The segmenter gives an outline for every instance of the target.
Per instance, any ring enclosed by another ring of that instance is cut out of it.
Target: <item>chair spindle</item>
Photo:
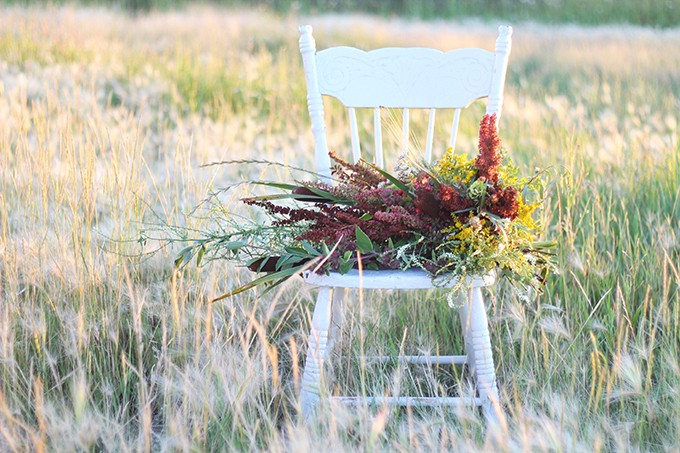
[[[459,124],[461,109],[455,109],[454,116],[452,124],[451,134],[450,138],[449,147],[455,149],[456,139],[457,139],[457,135]]]
[[[348,111],[350,123],[351,143],[352,143],[353,157],[355,163],[361,159],[361,153],[359,136],[355,110],[354,108],[349,108]]]
[[[409,138],[409,109],[404,107],[403,112],[403,123],[402,146],[402,153],[405,154],[408,152]]]
[[[429,115],[428,127],[426,147],[426,154],[425,158],[428,163],[431,163],[432,159],[432,152],[434,132],[435,116],[436,109],[432,108]]]
[[[374,108],[374,124],[375,132],[374,130],[375,142],[375,163],[379,168],[384,169],[384,160],[382,142],[381,119],[381,115],[380,108]]]

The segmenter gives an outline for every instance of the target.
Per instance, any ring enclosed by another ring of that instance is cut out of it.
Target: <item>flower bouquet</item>
[[[220,298],[241,292],[261,284],[276,284],[303,270],[321,273],[334,272],[345,273],[356,266],[365,269],[401,269],[420,268],[437,280],[457,278],[462,286],[466,276],[481,275],[497,269],[514,281],[539,289],[547,274],[555,268],[547,249],[555,244],[534,242],[540,227],[531,216],[541,207],[544,187],[539,172],[528,178],[518,178],[516,167],[505,161],[497,132],[495,115],[485,115],[481,123],[479,138],[479,155],[475,158],[454,154],[450,148],[438,162],[429,164],[406,154],[400,158],[394,175],[366,162],[348,163],[331,152],[333,182],[299,181],[294,184],[255,182],[280,189],[285,193],[247,198],[241,202],[264,211],[267,222],[227,220],[229,227],[216,234],[210,234],[181,251],[176,261],[177,265],[187,262],[196,254],[199,262],[207,252],[212,257],[228,258],[244,264],[252,271],[266,274]]]

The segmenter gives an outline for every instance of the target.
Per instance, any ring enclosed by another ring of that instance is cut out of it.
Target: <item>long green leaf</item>
[[[533,242],[531,243],[531,247],[535,249],[552,248],[557,246],[559,244],[555,241],[541,241],[539,242]]]
[[[312,257],[318,255],[318,253],[317,253],[313,255],[303,248],[297,247],[287,246],[289,247],[284,247],[284,250],[290,254],[295,255],[301,257]]]
[[[252,281],[249,283],[227,293],[212,300],[211,303],[219,301],[231,296],[239,294],[260,285],[274,280],[281,279],[281,282],[277,282],[276,286],[288,277],[300,271],[304,266],[303,265],[276,272],[269,273]]]
[[[196,266],[199,267],[202,259],[206,251],[205,246],[202,245],[197,255],[196,262]]]
[[[340,267],[339,270],[341,274],[345,274],[354,267],[354,262],[345,262],[347,263],[343,263]]]
[[[310,195],[287,193],[281,194],[270,194],[247,198],[250,200],[256,201],[271,200],[292,199],[302,201],[309,201]],[[328,201],[329,203],[349,205],[354,205],[356,202],[346,199],[330,196],[323,195],[324,193],[330,195],[326,192],[314,190],[310,188],[312,192]],[[319,202],[323,202],[321,199]]]
[[[316,272],[317,267],[323,265],[327,259],[327,257],[318,256],[314,259],[298,266],[275,272],[269,273],[251,282],[210,301],[211,303],[219,301],[231,296],[242,293],[259,285],[279,279],[274,284],[265,290],[263,294],[269,291],[283,282],[291,276],[305,271],[309,269],[314,269]],[[338,242],[331,251],[331,252],[332,253],[337,247]]]
[[[247,199],[255,201],[268,200],[291,199],[302,199],[305,197],[309,198],[309,195],[301,195],[289,193],[285,193],[281,194],[272,194],[264,195],[253,197]]]
[[[321,253],[313,247],[306,241],[302,241],[300,244],[304,249],[306,251],[311,255],[316,256],[320,255]]]
[[[301,260],[300,256],[294,255],[285,255],[281,257],[280,257],[276,264],[276,268],[282,270],[286,268],[290,265],[294,263],[298,266]]]
[[[191,245],[184,248],[178,253],[177,257],[174,262],[175,266],[179,268],[182,264],[190,261],[193,255],[194,251],[195,245]]]
[[[270,187],[278,188],[284,190],[293,190],[298,187],[297,185],[293,185],[289,184],[281,183],[266,181],[252,181],[251,184],[262,185]]]
[[[356,227],[355,231],[357,242],[357,246],[360,251],[365,252],[370,252],[374,250],[372,242],[368,236],[357,226]]]
[[[371,163],[366,163],[378,172],[387,179],[399,189],[403,191],[407,196],[412,196],[410,188],[404,183],[389,173],[381,169],[377,166]]]
[[[327,199],[333,203],[338,204],[354,205],[357,204],[355,201],[348,199],[334,196],[328,192],[314,187],[308,186],[303,186],[312,192],[316,195],[320,196]],[[304,196],[306,195],[301,195]]]
[[[237,250],[247,245],[247,242],[243,241],[230,241],[219,245],[222,247],[229,250]]]

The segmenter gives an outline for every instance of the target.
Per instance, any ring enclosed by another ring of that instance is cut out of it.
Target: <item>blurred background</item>
[[[135,13],[156,9],[167,9],[194,4],[230,7],[254,7],[280,13],[296,13],[307,15],[330,13],[362,13],[423,19],[442,19],[475,17],[487,19],[528,20],[552,23],[617,24],[623,23],[656,27],[672,27],[680,24],[680,0],[294,0],[216,0],[212,1],[172,0],[81,0],[78,4],[118,6]],[[26,5],[46,3],[41,0],[9,0],[1,3]],[[66,4],[71,2],[58,0],[50,4]]]

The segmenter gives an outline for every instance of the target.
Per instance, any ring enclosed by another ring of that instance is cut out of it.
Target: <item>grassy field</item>
[[[680,30],[516,24],[501,129],[504,146],[527,175],[536,167],[555,166],[545,215],[546,237],[559,241],[559,275],[549,279],[544,295],[525,303],[503,284],[487,293],[493,347],[505,416],[502,431],[486,434],[477,409],[354,410],[324,405],[309,425],[301,422],[296,398],[313,294],[294,282],[277,294],[259,298],[255,290],[209,305],[211,299],[252,278],[252,274],[222,262],[175,272],[172,261],[180,245],[143,259],[158,241],[137,241],[142,230],[159,237],[171,233],[151,228],[164,222],[188,229],[205,229],[209,222],[190,211],[212,191],[244,178],[290,178],[267,167],[200,165],[225,159],[261,158],[310,167],[312,143],[296,26],[314,24],[319,48],[343,44],[367,49],[387,45],[414,45],[448,49],[464,46],[493,47],[497,24],[399,21],[358,16],[282,17],[259,12],[198,8],[134,18],[112,10],[61,7],[25,8],[4,6],[0,18],[0,451],[680,451],[680,159],[678,113],[680,105]],[[456,319],[439,291],[414,295],[355,293],[366,309],[352,312],[331,362],[337,390],[383,395],[409,391],[437,396],[455,387],[470,392],[460,368],[421,369],[363,364],[345,358],[348,347],[359,345],[371,355],[452,352],[462,347]],[[327,118],[331,148],[347,151],[345,111],[329,100]],[[473,153],[482,107],[474,107],[461,124],[460,151]],[[222,203],[237,211],[241,189],[222,194]],[[440,154],[445,146],[447,115],[443,115],[435,142]],[[360,117],[361,128],[370,129],[371,115]],[[389,159],[394,162],[398,148],[393,142]]]

